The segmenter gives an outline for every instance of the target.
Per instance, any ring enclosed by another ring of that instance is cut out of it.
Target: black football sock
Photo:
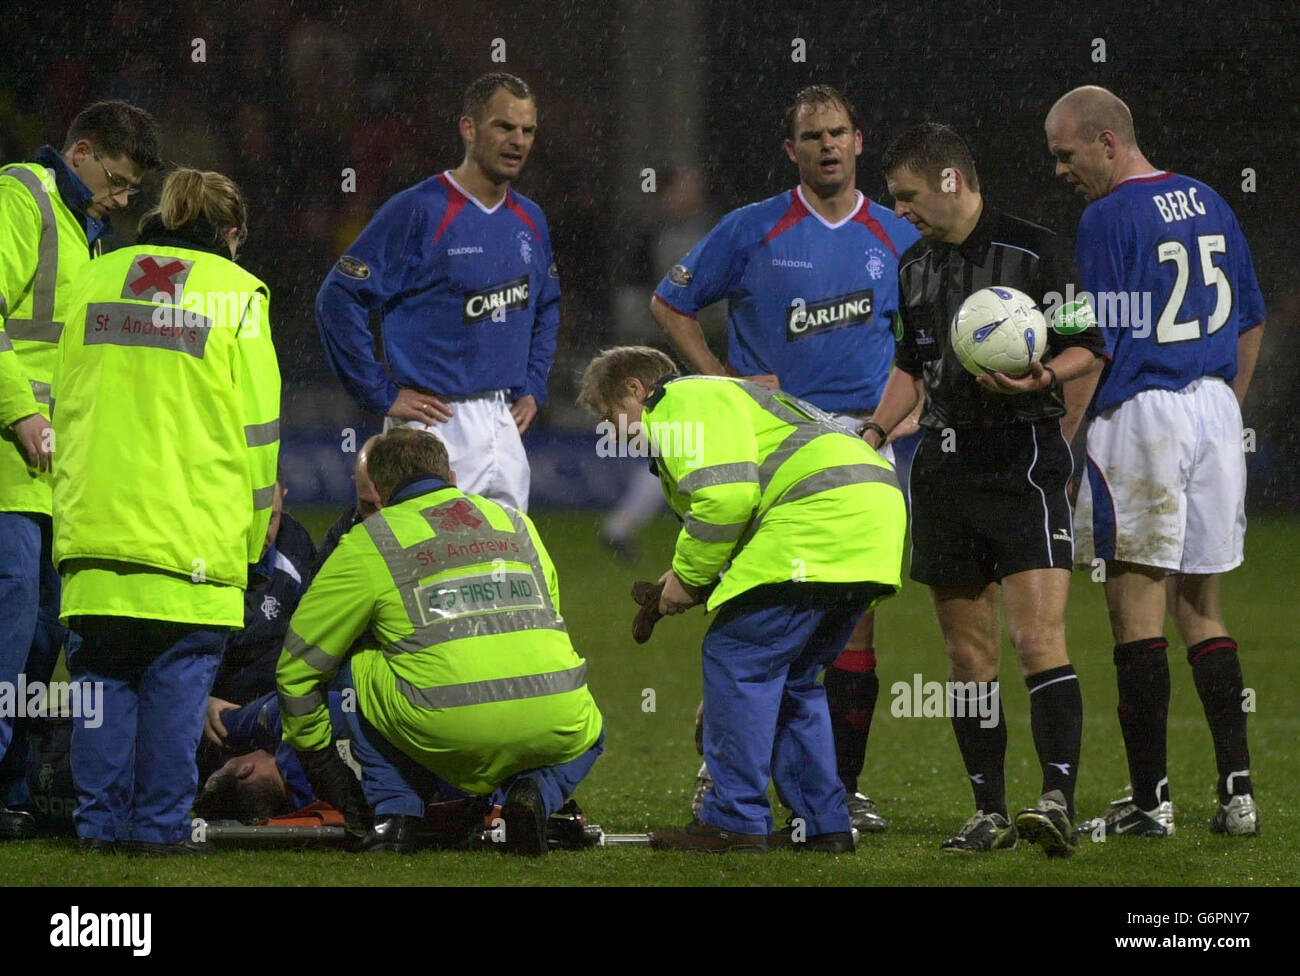
[[[836,753],[837,772],[850,796],[858,790],[858,779],[862,772],[870,727],[879,691],[879,681],[875,671],[876,661],[874,647],[861,651],[845,651],[827,668],[823,679],[831,721]]]
[[[1080,752],[1082,720],[1082,700],[1080,687],[1074,668],[1069,664],[1040,672],[1025,679],[1030,696],[1032,734],[1043,774],[1042,794],[1057,789],[1063,793],[1071,821],[1075,817],[1074,795]]]
[[[1163,636],[1115,645],[1114,660],[1117,671],[1118,697],[1118,714],[1126,750],[1134,802],[1140,809],[1148,811],[1169,798],[1167,775],[1167,721],[1170,696],[1170,680],[1167,655],[1168,642]]]
[[[1004,763],[1007,740],[1007,731],[997,680],[979,684],[973,693],[960,682],[950,682],[948,691],[951,721],[974,794],[976,808],[986,813],[998,813],[1007,816],[1004,774]],[[991,705],[996,707],[995,722]]]
[[[1202,702],[1213,740],[1218,774],[1219,803],[1226,804],[1230,796],[1253,792],[1249,771],[1250,764],[1247,740],[1247,716],[1243,700],[1244,682],[1238,654],[1238,645],[1231,637],[1223,636],[1202,641],[1188,649],[1188,660],[1192,668],[1195,685]]]

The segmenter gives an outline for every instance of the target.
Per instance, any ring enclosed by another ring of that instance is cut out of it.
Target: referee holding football
[[[949,714],[974,792],[977,811],[942,848],[961,852],[1012,849],[1021,835],[1042,845],[1049,855],[1069,855],[1076,846],[1073,797],[1080,751],[1082,703],[1077,677],[1067,657],[1064,622],[1073,547],[1067,485],[1073,465],[1068,444],[1095,386],[1103,342],[1081,302],[1060,307],[1052,319],[1046,348],[1051,358],[1017,379],[998,373],[974,378],[961,366],[949,338],[950,323],[967,296],[996,284],[1018,289],[1047,304],[1051,294],[1064,295],[1076,275],[1067,244],[1047,230],[985,205],[970,150],[949,126],[927,123],[909,129],[886,152],[883,166],[896,211],[923,234],[899,259],[901,325],[894,368],[864,438],[877,447],[925,394],[923,437],[914,459],[909,486],[913,520],[912,579],[929,585],[950,658]],[[1008,630],[1030,693],[1032,731],[1043,772],[1042,794],[1035,808],[1020,811],[1012,824],[1005,798],[1004,764],[1007,736],[997,683],[1001,645],[996,584],[1000,584]]]

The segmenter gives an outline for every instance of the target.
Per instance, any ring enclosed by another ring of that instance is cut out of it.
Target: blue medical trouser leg
[[[134,773],[134,759],[137,722],[137,699],[134,676],[123,672],[111,676],[84,668],[78,653],[71,653],[68,661],[71,678],[80,701],[97,703],[96,714],[88,714],[85,708],[74,714],[69,756],[79,801],[73,816],[78,837],[114,842],[129,839]]]
[[[503,803],[510,788],[521,778],[531,779],[539,789],[548,817],[562,808],[594,765],[604,749],[605,734],[603,729],[595,744],[576,758],[564,763],[525,771],[511,777],[491,795],[493,803]]]
[[[68,664],[81,706],[74,713],[70,758],[79,801],[74,817],[78,836],[110,841],[180,842],[189,835],[189,812],[197,785],[195,754],[202,731],[207,699],[224,644],[225,632],[121,617],[105,628],[101,619],[95,638],[70,649]]]
[[[809,835],[848,830],[850,826],[835,762],[834,746],[824,691],[815,681],[817,673],[838,655],[856,619],[852,613],[789,605],[722,608],[703,641],[704,749],[715,788],[706,795],[700,817],[705,823],[742,834],[769,834],[774,826],[766,792],[775,760],[779,769],[778,790],[792,802],[805,806],[795,812],[805,818]]]
[[[351,754],[361,767],[363,792],[376,817],[400,815],[424,817],[427,803],[454,799],[468,795],[447,783],[393,746],[362,714],[359,706],[344,711],[351,734]],[[354,687],[349,663],[343,668],[345,687]]]
[[[221,657],[227,635],[224,631],[195,629],[168,648],[149,665],[138,682],[137,731],[135,751],[133,809],[130,840],[169,845],[184,841],[190,834],[189,812],[196,793],[198,772],[195,757],[202,734],[208,697]]]
[[[53,565],[51,555],[52,522],[48,516],[33,516],[39,526],[41,543],[39,559],[39,597],[37,619],[24,671],[28,688],[37,683],[49,685],[59,652],[66,640],[75,641],[77,637],[59,623],[61,580]],[[0,805],[23,806],[30,800],[26,776],[28,749],[28,732],[33,719],[29,717],[14,722],[7,751],[0,747],[4,759],[0,764]],[[12,720],[0,718],[0,723],[7,723]],[[0,741],[4,736],[4,730],[0,728]],[[0,525],[0,533],[6,529]]]
[[[813,611],[819,617],[800,657],[790,665],[779,711],[772,760],[772,776],[778,792],[795,817],[805,819],[807,836],[850,830],[850,821],[845,804],[845,790],[837,772],[833,738],[824,688],[816,679],[820,673],[843,649],[861,612],[860,606]],[[830,774],[805,775],[809,771],[823,766]]]
[[[0,512],[0,680],[16,691],[17,680],[26,665],[37,627],[40,598],[40,562],[42,546],[40,516],[28,513]],[[0,759],[7,752],[13,735],[14,716],[0,715]]]

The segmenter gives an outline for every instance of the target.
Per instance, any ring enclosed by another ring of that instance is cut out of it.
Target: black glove
[[[658,607],[663,588],[662,584],[645,581],[636,581],[632,588],[632,598],[640,607],[633,621],[633,636],[636,643],[643,644],[649,640],[655,626],[662,616],[659,612]]]
[[[369,829],[372,815],[364,796],[360,783],[332,744],[318,751],[296,751],[313,792],[317,799],[328,803],[343,814],[348,830],[355,833],[363,833]]]

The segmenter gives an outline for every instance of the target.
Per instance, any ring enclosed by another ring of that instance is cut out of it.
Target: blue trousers
[[[844,788],[837,772],[830,718],[823,687],[817,682],[818,673],[839,655],[865,605],[860,599],[822,605],[777,604],[768,606],[723,604],[703,641],[704,756],[715,786],[705,797],[699,819],[711,825],[745,835],[769,834],[774,826],[766,791],[771,780],[796,817],[803,818],[807,836],[850,830]]]
[[[52,525],[50,516],[34,513],[0,512],[0,682],[16,683],[21,673],[26,673],[28,682],[48,682],[66,631],[58,622],[61,581],[51,562]],[[25,803],[25,736],[20,733],[15,756],[0,766],[0,805]],[[0,714],[0,761],[6,757],[15,738],[15,718]]]
[[[368,721],[358,707],[345,712],[352,737],[351,754],[362,767],[362,787],[367,800],[377,817],[400,815],[423,817],[427,803],[458,799],[471,795],[448,783],[397,749]],[[604,730],[593,746],[577,758],[565,763],[521,772],[509,778],[491,794],[492,803],[503,803],[505,795],[519,778],[526,777],[534,781],[542,796],[548,817],[562,807],[588,773],[604,749]],[[344,668],[344,681],[352,687],[350,663]]]
[[[191,833],[189,812],[197,790],[196,752],[202,732],[208,696],[227,636],[225,630],[133,618],[79,617],[70,621],[83,640],[68,656],[72,680],[82,686],[82,701],[99,702],[98,714],[75,717],[69,757],[79,800],[74,817],[77,836],[108,841],[132,841],[168,844],[184,841]]]

